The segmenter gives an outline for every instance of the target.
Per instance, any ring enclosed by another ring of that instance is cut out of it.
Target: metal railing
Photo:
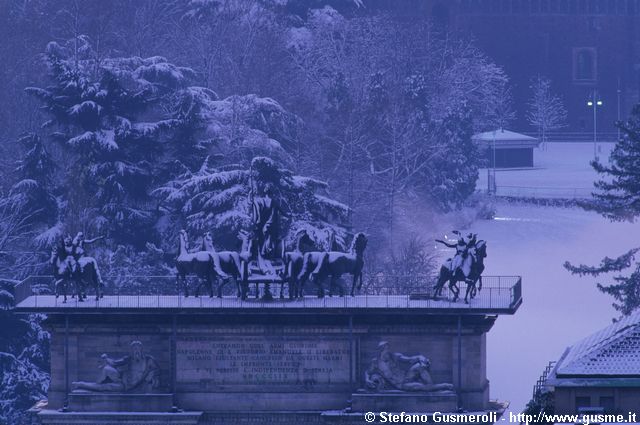
[[[561,132],[547,132],[545,136],[546,142],[559,143],[593,143],[593,131],[579,132]],[[612,143],[618,140],[618,132],[597,132],[596,136],[598,143]],[[537,138],[541,141],[541,135],[536,132],[525,132],[522,134]]]
[[[231,282],[225,284],[222,298],[217,298],[217,287],[213,288],[213,297],[209,296],[208,288],[201,288],[199,297],[192,296],[199,281],[193,278],[187,282],[191,288],[191,296],[185,298],[177,289],[175,276],[109,276],[104,279],[103,297],[96,300],[94,288],[87,288],[87,299],[80,302],[68,291],[66,303],[62,294],[55,296],[52,276],[31,276],[15,286],[14,293],[17,305],[22,308],[167,308],[239,308],[243,307],[284,308],[397,308],[472,309],[515,311],[521,302],[522,284],[520,276],[482,276],[483,286],[469,303],[464,303],[466,284],[460,284],[459,298],[455,301],[452,293],[446,284],[440,296],[433,297],[433,279],[428,276],[414,275],[392,276],[379,274],[367,277],[363,286],[355,298],[348,295],[351,289],[349,280],[345,279],[345,284],[333,289],[333,296],[329,296],[328,288],[325,284],[326,295],[323,299],[316,296],[316,287],[309,281],[305,286],[305,298],[290,301],[287,284],[270,284],[273,300],[264,299],[264,285],[250,284],[247,300],[236,298],[237,287]]]
[[[550,361],[545,368],[533,388],[533,394],[532,398],[535,400],[544,392],[546,388],[546,384],[548,376],[556,365],[556,361]]]
[[[544,187],[524,186],[502,185],[496,185],[495,195],[499,197],[528,198],[551,199],[569,199],[573,200],[584,199],[590,199],[595,188],[577,187]]]

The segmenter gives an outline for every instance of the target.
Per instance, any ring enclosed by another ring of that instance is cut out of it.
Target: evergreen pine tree
[[[181,123],[168,116],[162,109],[166,97],[185,87],[191,71],[171,64],[161,57],[106,59],[99,63],[92,59],[78,59],[63,45],[51,42],[47,48],[46,60],[54,83],[46,88],[28,88],[27,92],[39,98],[43,103],[43,109],[52,116],[45,126],[52,128],[51,140],[58,141],[70,159],[66,161],[62,184],[66,194],[67,218],[78,221],[69,227],[86,225],[85,218],[89,217],[96,232],[108,232],[118,242],[138,244],[142,246],[153,224],[153,208],[148,193],[154,180],[153,158],[160,156],[166,136]]]
[[[18,164],[17,171],[19,180],[12,188],[10,195],[25,217],[28,217],[28,224],[35,226],[42,224],[49,228],[57,223],[58,217],[58,206],[56,196],[54,195],[55,187],[52,180],[55,172],[55,165],[51,156],[45,147],[43,142],[38,135],[30,133],[18,139],[25,149],[25,154]]]
[[[110,239],[117,244],[133,245],[142,250],[146,243],[157,241],[158,221],[163,219],[150,193],[179,175],[198,166],[208,154],[223,157],[225,163],[248,164],[255,155],[266,155],[286,165],[291,160],[283,145],[294,139],[299,118],[285,110],[274,100],[253,95],[237,96],[219,99],[216,93],[205,88],[188,85],[194,73],[190,69],[176,66],[159,57],[143,58],[110,58],[97,62],[90,53],[78,55],[75,48],[51,42],[47,47],[46,60],[53,83],[45,88],[29,87],[26,91],[41,100],[51,119],[44,124],[52,130],[48,141],[58,142],[63,152],[60,176],[64,224],[68,229],[89,227],[94,233],[108,233]],[[81,44],[80,52],[89,52],[91,48],[86,38],[81,37],[76,41]]]
[[[449,211],[456,208],[460,208],[468,197],[472,195],[475,190],[482,159],[477,144],[472,141],[473,132],[472,119],[469,111],[464,109],[460,111],[453,111],[444,118],[441,123],[436,124],[436,133],[443,142],[441,149],[437,149],[430,159],[430,167],[426,168],[426,191],[431,201],[443,211]]]

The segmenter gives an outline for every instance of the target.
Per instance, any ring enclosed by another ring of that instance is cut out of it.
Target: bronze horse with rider
[[[449,290],[454,294],[453,302],[458,300],[460,290],[457,284],[459,282],[464,282],[467,286],[464,300],[467,304],[482,288],[482,274],[485,268],[484,261],[487,255],[487,243],[483,240],[477,240],[477,235],[469,233],[465,239],[458,231],[453,232],[459,237],[455,243],[450,243],[442,240],[436,239],[436,241],[450,248],[455,248],[456,252],[455,256],[449,259],[441,266],[434,290],[434,298],[440,296],[445,285],[448,281]]]
[[[95,259],[86,255],[84,245],[93,243],[103,238],[102,237],[86,240],[83,233],[79,232],[73,240],[69,234],[61,239],[58,245],[53,247],[49,263],[52,267],[54,279],[54,290],[57,299],[62,291],[63,302],[67,302],[67,295],[71,286],[73,296],[80,302],[87,298],[86,289],[91,286],[95,291],[95,299],[98,300],[103,296],[102,289],[103,284],[100,275],[97,263]]]

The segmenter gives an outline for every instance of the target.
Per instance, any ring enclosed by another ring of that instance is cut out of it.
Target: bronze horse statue
[[[297,234],[294,250],[292,251],[285,252],[284,257],[285,264],[284,273],[284,277],[288,284],[289,290],[289,298],[294,299],[303,298],[303,289],[299,276],[303,268],[305,255],[315,248],[315,243],[304,229]],[[284,285],[281,286],[280,298],[284,298],[283,289]]]
[[[216,251],[214,246],[211,232],[206,232],[203,237],[203,240],[201,250],[209,253],[217,258],[217,261],[222,272],[226,274],[234,280],[237,290],[237,296],[241,298],[241,265],[240,256],[237,252],[229,251]],[[224,279],[222,283],[217,282],[218,292],[217,297],[222,298],[222,288],[228,281],[228,279]]]
[[[60,288],[62,288],[63,299],[63,303],[67,303],[67,296],[68,286],[73,283],[75,292],[72,293],[78,296],[78,301],[83,301],[82,292],[78,281],[76,279],[77,277],[76,268],[79,267],[71,255],[66,256],[63,254],[64,250],[57,246],[54,246],[51,253],[50,263],[53,268],[55,298],[58,298],[60,294]]]
[[[318,287],[318,297],[323,298],[325,293],[322,283],[327,277],[330,277],[329,296],[331,296],[333,289],[337,284],[338,279],[345,273],[351,274],[353,278],[350,295],[355,296],[356,285],[360,290],[363,280],[364,254],[368,240],[364,233],[357,233],[354,237],[350,249],[348,253],[337,251],[306,253],[304,259],[303,269],[299,277],[303,283],[310,275]],[[315,268],[311,269],[314,263],[316,263]]]
[[[83,256],[77,260],[79,266],[76,272],[77,274],[77,280],[80,284],[80,290],[86,299],[86,295],[85,290],[87,286],[93,287],[96,295],[95,300],[103,297],[102,288],[102,283],[98,276],[96,260],[92,257]]]
[[[482,274],[485,268],[484,261],[487,255],[487,243],[483,240],[479,240],[472,249],[475,252],[466,254],[473,256],[473,259],[467,276],[459,266],[453,270],[446,264],[441,267],[435,288],[434,294],[434,298],[440,296],[446,282],[449,282],[449,289],[454,295],[454,303],[458,299],[460,291],[456,282],[465,282],[467,285],[465,296],[465,303],[469,303],[469,298],[475,298],[477,291],[482,290]]]
[[[317,245],[315,250],[308,251],[303,253],[303,261],[296,279],[296,285],[297,287],[301,298],[303,295],[304,285],[311,276],[314,270],[316,270],[325,254],[331,251],[339,251],[340,247],[336,244],[334,232],[328,232],[327,241],[326,239],[324,249],[318,249]],[[319,282],[315,282],[316,286]]]
[[[177,280],[178,289],[182,288],[184,292],[184,296],[188,298],[189,292],[186,277],[189,275],[194,275],[198,277],[200,281],[196,288],[194,296],[198,297],[200,288],[204,283],[208,287],[210,297],[213,297],[213,282],[218,276],[229,277],[221,269],[219,258],[206,251],[201,251],[193,253],[188,252],[188,236],[186,230],[181,230],[179,234],[179,246],[178,257],[176,258]]]

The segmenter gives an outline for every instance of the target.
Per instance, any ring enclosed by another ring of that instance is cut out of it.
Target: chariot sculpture
[[[363,285],[364,251],[367,244],[367,236],[363,232],[355,235],[348,252],[341,252],[335,244],[335,236],[329,231],[326,245],[320,249],[305,229],[297,232],[294,245],[290,251],[286,249],[282,220],[290,215],[272,184],[258,181],[254,183],[252,177],[250,197],[250,226],[240,232],[242,247],[240,252],[228,251],[216,251],[212,232],[205,232],[200,250],[189,252],[189,239],[186,231],[182,230],[179,235],[179,253],[176,260],[177,280],[178,286],[185,296],[190,295],[186,276],[193,275],[199,280],[193,295],[199,296],[200,287],[207,286],[210,297],[214,295],[213,286],[217,285],[217,296],[221,298],[223,286],[230,281],[234,281],[238,298],[247,299],[251,285],[255,283],[256,297],[261,296],[264,301],[273,299],[271,285],[280,284],[280,299],[285,297],[284,287],[288,285],[289,299],[298,299],[303,296],[305,283],[310,280],[316,285],[318,297],[325,297],[324,283],[329,281],[328,292],[331,297],[337,287],[338,279],[345,274],[352,275],[351,296]],[[345,294],[340,288],[340,296]]]

